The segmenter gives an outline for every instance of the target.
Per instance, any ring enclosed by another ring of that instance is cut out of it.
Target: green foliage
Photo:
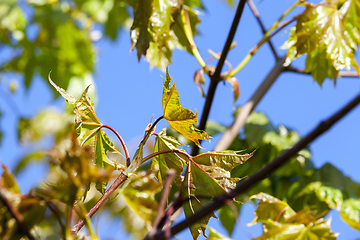
[[[338,7],[336,3],[328,2],[328,4],[318,4],[304,3],[306,8],[304,12],[296,17],[297,23],[290,35],[289,39],[285,45],[286,48],[289,48],[285,65],[288,65],[297,57],[303,54],[307,54],[306,65],[305,71],[310,72],[315,80],[321,85],[325,78],[329,77],[335,80],[340,70],[345,69],[350,70],[351,66],[359,73],[359,67],[354,57],[354,52],[359,41],[359,35],[356,35],[359,26],[354,27],[360,16],[358,10],[360,4],[356,1],[349,0],[344,2]]]
[[[166,171],[169,169],[175,169],[176,175],[175,181],[179,186],[182,181],[181,176],[184,166],[184,160],[180,157],[178,153],[170,153],[154,156],[151,165],[152,169],[157,171],[157,178],[159,182],[163,182],[166,178]],[[178,141],[174,138],[166,135],[166,129],[163,129],[157,136],[155,142],[154,148],[154,152],[158,152],[162,151],[167,150],[177,149],[178,146],[185,146]]]
[[[195,114],[190,110],[182,107],[179,100],[179,94],[176,88],[174,82],[174,85],[170,87],[171,80],[172,80],[167,70],[166,75],[166,79],[164,82],[164,86],[162,102],[163,109],[164,113],[164,117],[174,129],[181,133],[188,138],[194,142],[197,146],[201,147],[199,141],[200,140],[209,140],[209,136],[203,131],[199,130],[194,127],[194,124],[197,124],[197,113]]]
[[[163,222],[174,220],[165,217],[172,214],[173,206],[182,206],[185,217],[189,218],[219,195],[232,190],[240,180],[253,174],[301,139],[298,133],[281,125],[275,127],[263,113],[252,112],[243,129],[227,151],[208,151],[191,157],[183,148],[183,136],[200,147],[200,140],[209,140],[209,136],[224,132],[227,127],[208,121],[205,131],[195,128],[198,115],[180,104],[180,96],[167,69],[162,97],[163,117],[172,128],[155,133],[155,123],[147,127],[129,166],[125,167],[110,157],[109,153],[120,153],[102,129],[109,126],[102,124],[95,113],[94,100],[96,96],[88,93],[96,58],[93,44],[96,40],[97,28],[113,41],[117,39],[122,28],[130,28],[131,50],[136,48],[138,60],[143,56],[154,66],[165,70],[172,61],[172,53],[175,48],[186,50],[197,59],[201,67],[195,72],[194,81],[201,87],[205,82],[204,74],[213,76],[215,68],[203,60],[196,46],[194,35],[198,34],[199,10],[205,10],[201,0],[177,0],[173,1],[155,0],[78,0],[68,1],[46,0],[32,0],[25,4],[32,9],[30,14],[15,0],[2,0],[0,6],[0,43],[15,53],[0,66],[0,71],[10,71],[24,74],[24,85],[29,88],[35,75],[39,75],[46,79],[50,70],[57,83],[49,79],[55,93],[62,95],[70,105],[64,113],[51,109],[42,110],[31,118],[21,117],[18,126],[18,136],[20,143],[39,142],[49,136],[54,140],[52,150],[36,150],[26,155],[18,162],[14,172],[18,174],[32,161],[47,162],[48,175],[43,183],[26,194],[22,194],[14,176],[4,165],[0,183],[0,239],[19,239],[25,236],[21,223],[32,233],[41,228],[40,239],[82,239],[77,234],[70,235],[71,220],[75,218],[84,219],[88,233],[93,240],[97,238],[90,219],[86,214],[99,200],[100,196],[110,192],[106,199],[112,201],[104,206],[113,216],[122,218],[126,229],[137,239],[143,239],[152,227],[156,216],[164,217]],[[241,205],[240,201],[259,202],[252,224],[263,223],[264,232],[258,239],[336,239],[336,235],[330,229],[330,222],[323,219],[330,209],[337,209],[344,220],[355,229],[360,230],[360,185],[344,175],[329,163],[318,169],[313,166],[309,149],[303,149],[283,166],[220,210],[218,215],[228,234],[232,234]],[[360,41],[360,2],[353,0],[327,0],[320,4],[302,3],[306,8],[303,13],[295,17],[296,23],[285,45],[288,49],[286,64],[303,54],[307,54],[305,68],[321,86],[326,76],[335,80],[340,70],[353,68],[359,72],[354,53]],[[189,228],[194,240],[209,230],[208,239],[229,239],[207,225],[211,216],[217,218],[213,211]],[[239,83],[229,63],[230,73],[221,73],[220,79],[233,85],[234,104],[240,95]],[[168,197],[164,199],[162,191],[169,169],[175,170],[175,179]],[[113,181],[119,172],[128,178],[115,187],[108,187],[108,183]],[[166,216],[161,216],[160,199],[165,201]],[[147,149],[146,144],[152,135],[156,136],[154,145]],[[28,33],[31,26],[39,29],[31,38]],[[24,221],[16,220],[12,209],[16,211]],[[211,53],[215,59],[219,59],[220,54]],[[278,26],[278,21],[267,35]],[[243,148],[252,153],[243,154]],[[75,118],[68,109],[75,111]],[[280,18],[287,16],[292,8]],[[175,134],[168,134],[174,129]]]
[[[260,201],[255,212],[255,217],[251,224],[259,223],[263,224],[264,231],[263,235],[257,238],[258,240],[267,239],[336,239],[337,235],[330,230],[330,221],[326,221],[320,217],[313,214],[315,213],[308,208],[298,212],[296,212],[286,203],[278,199],[264,193],[260,193],[251,197],[252,199],[256,199]]]

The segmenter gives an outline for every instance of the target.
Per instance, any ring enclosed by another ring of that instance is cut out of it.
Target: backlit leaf
[[[193,159],[199,167],[200,167],[210,176],[214,179],[227,191],[228,191],[235,187],[237,182],[241,179],[238,178],[231,178],[231,170],[235,167],[247,161],[254,153],[249,154],[245,154],[241,155],[236,152],[232,151],[223,151],[221,152],[206,152],[193,157]]]
[[[353,181],[348,177],[345,177],[340,171],[330,164],[326,164],[318,170],[309,171],[300,181],[298,181],[289,189],[289,203],[294,206],[300,209],[309,206],[315,206],[319,213],[328,211],[331,209],[335,209],[339,211],[343,219],[356,229],[359,229],[360,223],[360,205],[358,200],[360,196],[360,184]]]
[[[184,205],[185,216],[188,217],[195,213],[199,209],[209,203],[215,197],[235,187],[236,182],[240,180],[239,178],[231,178],[230,171],[236,166],[243,163],[253,155],[249,154],[240,155],[232,151],[225,151],[221,152],[207,152],[196,156],[188,162],[188,167],[184,182],[186,187],[183,191],[184,195],[190,200]],[[200,235],[201,229],[205,237],[205,229],[210,217],[216,217],[213,212],[196,224],[190,227],[190,232],[195,240]]]
[[[195,114],[189,109],[182,107],[179,100],[179,94],[175,86],[175,83],[170,87],[171,78],[167,69],[166,76],[166,81],[164,81],[164,87],[162,100],[162,104],[164,113],[164,117],[169,123],[173,128],[191,140],[198,146],[201,147],[199,141],[200,140],[209,140],[209,137],[205,131],[199,130],[194,127],[194,124],[197,124],[197,114]]]
[[[357,199],[353,198],[349,198],[344,201],[343,202],[340,213],[342,219],[352,227],[357,230],[360,230],[360,201],[357,197]]]
[[[148,29],[150,28],[150,19],[153,11],[152,4],[153,0],[140,0],[136,2],[134,8],[134,17],[133,24],[131,28],[131,32],[130,34],[132,43],[131,48],[132,49],[136,47],[137,51],[138,60],[140,61],[141,55],[146,55],[146,52],[149,47],[150,41],[152,41],[152,37]]]
[[[256,199],[260,201],[255,212],[255,219],[249,224],[262,223],[263,225],[264,233],[259,237],[254,239],[260,240],[271,239],[336,239],[337,235],[330,230],[330,221],[326,221],[315,212],[307,208],[297,213],[286,203],[276,198],[264,193],[260,193],[251,197],[252,199]]]
[[[222,234],[218,232],[213,228],[209,227],[206,228],[209,230],[209,235],[208,240],[231,240],[231,238],[227,237]]]
[[[95,113],[95,111],[92,100],[87,96],[87,93],[89,86],[85,89],[80,99],[78,99],[69,94],[65,92],[65,90],[57,86],[49,77],[49,81],[55,88],[70,104],[74,105],[74,111],[76,115],[76,129],[78,134],[78,138],[81,146],[86,145],[91,145],[94,149],[94,158],[93,156],[94,163],[104,168],[106,164],[110,165],[117,169],[117,164],[107,158],[107,152],[118,152],[110,140],[101,128],[102,125]],[[101,192],[104,192],[105,187],[103,185]]]
[[[20,190],[15,178],[13,175],[6,166],[2,164],[2,168],[3,172],[0,179],[0,187],[3,188],[4,188],[14,193],[20,194]]]
[[[185,217],[188,217],[194,214],[199,209],[211,202],[211,199],[215,196],[225,193],[225,190],[211,177],[195,163],[189,160],[188,171],[185,177],[184,183],[186,187],[183,189],[184,197],[190,199],[183,205]],[[216,217],[214,213],[211,213],[203,219],[189,228],[192,235],[193,239],[197,239],[200,234],[202,229],[204,237],[207,223],[208,224],[210,217]]]
[[[157,179],[161,182],[165,180],[167,176],[165,172],[169,169],[173,169],[176,171],[176,175],[175,182],[180,185],[182,181],[181,179],[181,175],[183,171],[184,160],[176,153],[167,153],[165,154],[161,154],[154,157],[151,164],[151,169],[158,169],[158,173],[156,175]],[[163,129],[157,136],[155,141],[154,152],[155,153],[160,151],[167,150],[175,149],[179,146],[185,146],[174,138],[166,135],[166,129]]]
[[[128,205],[145,223],[147,228],[151,228],[154,219],[157,213],[158,202],[154,196],[162,190],[162,184],[155,180],[154,174],[150,172],[140,172],[137,177],[133,178],[127,186],[127,187],[123,189],[123,195]]]
[[[326,76],[335,79],[339,70],[345,69],[350,70],[352,66],[359,74],[359,68],[354,57],[354,44],[350,44],[354,42],[349,33],[345,31],[346,21],[343,13],[348,9],[341,9],[349,6],[350,0],[338,10],[336,5],[316,4],[305,4],[306,10],[301,14],[296,17],[297,23],[290,36],[288,42],[284,45],[289,49],[285,65],[289,65],[293,59],[303,54],[308,55],[306,71],[310,71],[315,80],[321,85]],[[317,61],[316,67],[311,64]]]

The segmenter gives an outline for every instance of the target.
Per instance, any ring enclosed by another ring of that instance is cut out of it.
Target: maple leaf
[[[321,85],[326,77],[336,79],[337,74],[340,70],[345,69],[350,70],[352,66],[359,74],[359,67],[354,57],[354,51],[356,46],[352,37],[349,33],[345,31],[348,19],[343,12],[347,12],[349,6],[345,3],[339,10],[336,5],[316,4],[303,4],[307,7],[304,12],[296,17],[297,22],[288,40],[284,45],[288,50],[289,48],[285,65],[289,65],[294,59],[303,54],[307,54],[306,67],[305,71],[310,72],[315,80]],[[324,64],[315,64],[320,62]]]
[[[197,124],[197,113],[195,114],[189,109],[182,107],[179,100],[179,94],[175,86],[175,82],[170,88],[170,83],[172,79],[169,74],[167,68],[166,75],[166,79],[164,82],[164,87],[162,100],[162,104],[164,113],[164,117],[174,129],[182,134],[194,142],[197,146],[201,147],[199,141],[200,140],[209,140],[209,137],[207,133],[194,127],[194,124]]]
[[[233,151],[222,151],[220,152],[208,152],[200,154],[189,160],[188,171],[185,178],[186,189],[184,189],[184,194],[189,200],[184,206],[184,212],[186,217],[193,215],[199,209],[211,202],[212,198],[224,193],[235,187],[240,178],[231,178],[231,170],[235,167],[247,161],[254,153],[240,155]],[[206,226],[211,216],[217,218],[213,212],[196,224],[190,227],[190,232],[195,240],[200,235],[201,229],[203,232],[204,237],[205,235]]]
[[[91,145],[94,151],[94,155],[93,159],[94,163],[104,168],[106,164],[110,165],[117,169],[119,165],[107,158],[107,152],[118,152],[114,145],[107,136],[105,132],[101,129],[102,125],[95,113],[95,109],[91,100],[87,95],[87,93],[89,86],[85,89],[80,99],[77,98],[69,94],[63,89],[57,86],[51,79],[49,73],[49,81],[60,94],[65,98],[67,102],[74,106],[74,111],[76,115],[76,129],[78,134],[78,138],[81,146],[86,145]],[[103,184],[98,190],[103,193],[104,193],[107,184]]]
[[[173,169],[176,171],[176,175],[175,182],[179,185],[182,183],[181,176],[183,169],[184,162],[180,155],[176,153],[171,153],[161,154],[154,156],[151,165],[151,170],[158,169],[158,173],[156,175],[157,179],[161,182],[165,180],[167,176],[166,171],[169,169]],[[166,129],[163,129],[157,136],[155,141],[154,152],[160,152],[158,151],[177,149],[178,146],[187,146],[182,144],[174,138],[166,135]]]

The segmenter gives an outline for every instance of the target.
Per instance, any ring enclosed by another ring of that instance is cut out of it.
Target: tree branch
[[[90,210],[86,215],[89,218],[91,218],[96,212],[100,207],[101,205],[105,203],[105,202],[119,186],[122,183],[128,178],[128,176],[125,172],[121,172],[117,179],[114,182],[104,194],[98,201]],[[84,219],[81,219],[71,230],[71,232],[76,234],[84,225],[85,223]]]
[[[248,3],[252,11],[260,26],[264,35],[265,33],[266,35],[267,31],[264,26],[260,18],[259,13],[255,5],[252,0],[248,0]],[[274,55],[276,60],[279,58],[275,49],[270,39],[268,39],[268,42],[271,49]]]
[[[341,71],[338,73],[338,77],[354,77],[358,78],[360,77],[358,73],[356,71],[344,72],[346,71]],[[285,68],[284,71],[298,73],[302,74],[306,74],[311,75],[311,72],[305,72],[305,70],[303,69],[295,68],[291,66],[289,66]]]
[[[155,217],[153,224],[152,229],[149,233],[149,236],[153,236],[156,232],[163,216],[164,216],[165,212],[166,205],[171,188],[171,186],[176,176],[176,172],[174,169],[170,169],[166,171],[167,177],[165,181],[164,186],[161,197],[159,205],[158,204],[157,214]]]
[[[247,0],[240,0],[233,20],[229,33],[222,52],[214,73],[214,74],[210,76],[211,79],[209,87],[200,122],[199,127],[200,130],[204,130],[206,125],[210,110],[218,83],[220,82],[220,75],[228,53],[230,49],[232,43],[239,23],[241,18],[244,7]],[[195,145],[193,145],[192,150],[192,155],[194,156],[198,154],[199,148]]]
[[[226,130],[221,138],[214,148],[214,151],[221,151],[227,149],[233,141],[238,134],[240,130],[245,124],[247,118],[262,98],[267,91],[277,78],[284,69],[283,64],[285,61],[285,57],[280,58],[274,67],[264,80],[262,83],[250,99],[240,110],[231,126]]]
[[[285,151],[278,157],[268,164],[262,169],[243,181],[234,189],[228,192],[217,197],[209,204],[205,206],[194,214],[188,218],[177,224],[171,228],[171,235],[173,236],[183,230],[196,223],[209,214],[226,204],[229,199],[232,199],[237,196],[249,189],[262,180],[277,169],[284,164],[291,158],[296,155],[299,151],[307,146],[319,136],[326,131],[334,124],[360,103],[360,95],[357,95],[354,99],[332,116],[328,119],[322,122],[314,129],[303,138],[291,148]],[[161,239],[165,239],[163,230],[158,232],[153,239],[159,240]]]
[[[17,210],[7,198],[4,193],[3,190],[0,190],[0,199],[9,211],[13,218],[15,219],[20,230],[29,240],[35,240],[35,238],[30,232],[24,221],[24,219],[20,212]]]
[[[129,152],[126,145],[125,141],[123,140],[121,136],[115,129],[110,126],[102,124],[101,127],[107,128],[113,132],[118,138],[122,145],[126,156],[126,160],[127,168],[130,164],[130,157]]]

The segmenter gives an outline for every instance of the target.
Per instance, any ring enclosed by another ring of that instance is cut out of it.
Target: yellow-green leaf
[[[286,65],[290,64],[291,61],[302,54],[308,54],[306,71],[310,71],[315,80],[321,84],[324,80],[326,76],[335,79],[339,70],[345,69],[350,70],[352,66],[359,74],[359,67],[354,57],[354,51],[356,46],[354,36],[347,31],[348,20],[354,20],[354,17],[349,19],[345,17],[348,10],[349,5],[351,1],[348,0],[339,10],[335,4],[305,4],[306,8],[304,12],[296,17],[297,22],[290,36],[288,41],[285,45],[289,50],[287,56]],[[318,63],[314,66],[312,63]]]
[[[189,109],[182,107],[179,100],[179,94],[175,86],[175,82],[170,88],[170,83],[172,79],[169,74],[167,69],[166,75],[166,79],[164,82],[164,87],[162,100],[162,104],[164,113],[164,117],[169,123],[173,128],[191,140],[198,146],[201,147],[199,141],[200,140],[209,140],[208,134],[204,131],[195,128],[193,124],[197,124],[197,113],[195,114]]]
[[[151,164],[151,170],[158,170],[156,175],[157,179],[161,182],[165,180],[167,175],[166,174],[167,169],[173,169],[176,171],[176,175],[175,182],[180,185],[182,181],[181,176],[183,169],[184,161],[178,153],[171,153],[161,154],[154,157]],[[185,146],[178,141],[174,138],[166,135],[166,129],[163,129],[157,136],[156,141],[155,139],[154,153],[165,150],[175,149],[179,146]]]
[[[87,95],[87,93],[89,86],[85,89],[80,99],[77,98],[69,94],[63,89],[59,87],[51,80],[49,75],[49,81],[55,88],[70,104],[74,106],[74,111],[76,115],[76,121],[75,119],[77,125],[76,129],[78,134],[78,138],[81,146],[85,145],[89,145],[93,147],[94,151],[94,163],[102,167],[108,164],[117,169],[117,164],[107,158],[107,152],[118,152],[110,140],[105,133],[101,129],[102,125],[95,113],[95,109],[91,100]],[[105,188],[103,183],[100,192],[104,192]]]

